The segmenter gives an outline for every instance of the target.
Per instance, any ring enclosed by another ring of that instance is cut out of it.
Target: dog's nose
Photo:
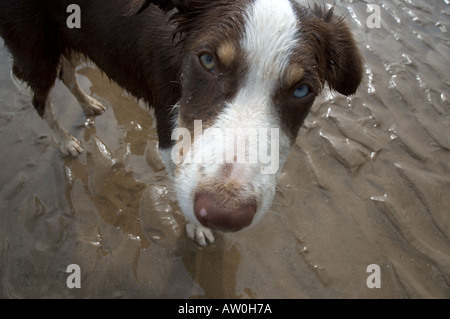
[[[208,192],[200,192],[196,194],[194,202],[194,211],[197,218],[203,226],[216,230],[227,232],[234,232],[242,229],[248,226],[252,223],[256,210],[256,200],[252,199],[242,201],[231,198],[224,198],[222,194],[214,195]]]

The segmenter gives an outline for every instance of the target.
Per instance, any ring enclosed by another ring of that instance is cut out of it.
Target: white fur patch
[[[172,178],[174,177],[175,165],[171,157],[172,147],[167,147],[169,148],[159,148],[159,151],[161,159],[163,162],[169,174],[170,178]]]
[[[16,77],[13,71],[11,69],[10,74],[10,76],[12,81],[16,87],[21,93],[30,97],[33,97],[33,92],[26,82],[23,81]]]
[[[289,59],[293,49],[298,43],[298,21],[290,2],[287,0],[256,0],[250,8],[243,38],[241,44],[251,62],[247,83],[244,85],[250,89],[241,92],[259,96],[263,96],[273,92],[274,87],[289,63]],[[240,98],[245,99],[254,97],[243,94]]]

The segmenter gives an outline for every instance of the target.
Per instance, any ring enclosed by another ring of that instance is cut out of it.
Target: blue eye
[[[308,86],[304,84],[304,85],[299,86],[294,92],[293,95],[295,98],[303,98],[307,96],[310,92],[310,90]]]
[[[212,56],[208,54],[203,54],[199,57],[201,65],[208,71],[213,71],[215,67],[215,62]]]

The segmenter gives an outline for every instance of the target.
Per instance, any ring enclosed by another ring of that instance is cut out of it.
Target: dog
[[[174,0],[170,1],[124,0],[0,0],[0,34],[13,57],[12,76],[15,82],[26,86],[32,91],[34,108],[48,124],[62,153],[75,156],[83,151],[82,145],[55,118],[48,96],[58,76],[77,99],[87,115],[98,115],[106,110],[102,104],[84,93],[77,84],[74,69],[80,56],[91,60],[111,79],[135,97],[146,102],[155,112],[160,154],[173,180],[179,204],[187,220],[186,234],[202,246],[214,242],[214,231],[232,232],[253,226],[269,210],[275,191],[277,176],[316,97],[325,85],[345,96],[354,95],[362,79],[363,60],[350,30],[342,18],[329,9],[315,5],[311,7],[303,0]],[[80,28],[68,28],[68,5],[79,5]],[[257,155],[274,153],[275,169],[270,169],[272,163]]]

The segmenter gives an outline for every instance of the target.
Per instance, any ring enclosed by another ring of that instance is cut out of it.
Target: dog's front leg
[[[162,148],[160,146],[159,151],[161,159],[165,166],[167,171],[168,171],[169,176],[173,181],[175,170],[175,164],[172,159],[171,155],[172,151],[172,147]]]
[[[206,246],[209,242],[211,245],[214,241],[214,236],[211,230],[208,228],[191,223],[188,221],[186,225],[186,232],[188,237],[197,243],[202,246]],[[175,175],[175,164],[172,159],[172,147],[165,148],[159,148],[160,156],[168,172],[171,179],[173,180]]]

